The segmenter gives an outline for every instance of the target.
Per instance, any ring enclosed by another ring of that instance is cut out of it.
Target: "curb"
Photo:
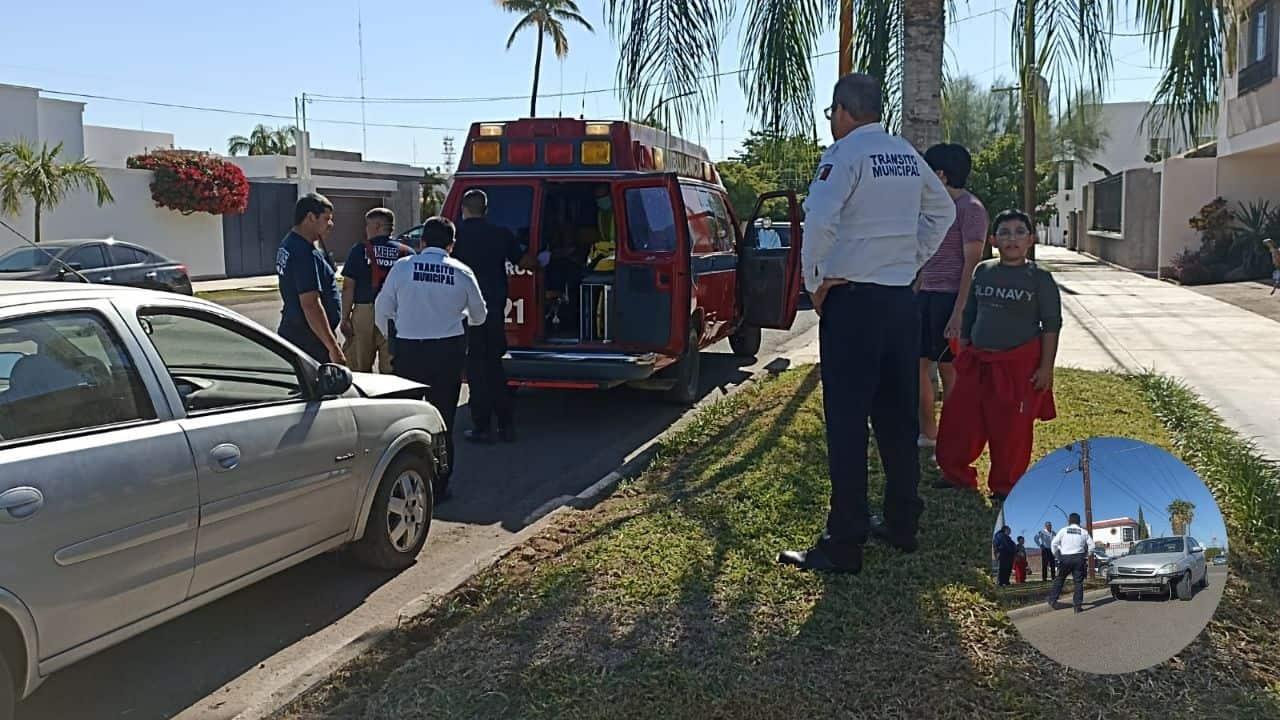
[[[326,680],[336,671],[375,646],[405,623],[426,614],[441,600],[458,589],[477,575],[490,569],[548,527],[555,517],[572,509],[583,510],[593,507],[610,494],[624,480],[641,474],[656,457],[660,443],[701,410],[734,395],[777,372],[771,369],[776,360],[753,373],[714,402],[691,408],[665,430],[640,448],[630,459],[578,494],[554,498],[538,508],[525,519],[525,528],[509,538],[506,543],[460,569],[440,589],[420,596],[402,606],[394,618],[367,630],[322,658],[295,679],[271,692],[267,698],[251,705],[234,716],[231,720],[264,720]]]
[[[1015,622],[1040,616],[1055,611],[1048,605],[1046,600],[1042,600],[1034,604],[1005,612],[1011,621]],[[1111,596],[1108,589],[1087,591],[1083,597],[1083,604],[1089,604]],[[1060,597],[1059,604],[1063,604]]]

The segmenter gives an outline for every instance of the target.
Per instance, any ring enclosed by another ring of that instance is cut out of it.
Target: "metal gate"
[[[293,211],[298,195],[297,186],[291,183],[273,183],[251,182],[248,206],[242,215],[223,215],[224,256],[226,276],[231,278],[270,275],[275,273],[275,258],[280,242],[293,226]]]

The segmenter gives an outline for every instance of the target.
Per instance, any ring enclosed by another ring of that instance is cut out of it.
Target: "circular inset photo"
[[[1046,656],[1072,669],[1099,674],[1117,674],[1144,670],[1174,657],[1202,632],[1218,607],[1227,577],[1228,540],[1223,518],[1211,493],[1195,472],[1165,450],[1142,442],[1120,438],[1098,438],[1077,443],[1050,454],[1029,470],[1018,482],[998,513],[991,545],[993,576],[1009,598],[1009,616],[1025,640]]]

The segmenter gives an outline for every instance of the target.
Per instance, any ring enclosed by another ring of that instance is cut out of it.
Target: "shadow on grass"
[[[781,547],[803,546],[821,531],[828,491],[818,376],[811,370],[791,373],[746,393],[738,414],[694,431],[681,456],[621,489],[615,498],[558,526],[472,585],[428,621],[409,628],[400,653],[387,651],[381,664],[354,665],[337,684],[295,705],[283,717],[595,718],[972,717],[977,713],[1014,717],[1097,716],[1100,707],[1123,717],[1274,717],[1280,709],[1274,689],[1276,634],[1260,617],[1273,609],[1231,587],[1233,626],[1215,628],[1176,660],[1149,671],[1106,681],[1056,667],[1023,642],[997,604],[998,592],[986,570],[992,509],[978,494],[926,490],[920,551],[907,556],[872,544],[859,577],[816,576],[775,565],[774,554]],[[884,492],[878,462],[872,461],[870,491],[873,500]],[[1225,639],[1243,631],[1259,649],[1241,651]],[[924,489],[936,473],[925,465]],[[1042,442],[1059,443],[1054,430]]]

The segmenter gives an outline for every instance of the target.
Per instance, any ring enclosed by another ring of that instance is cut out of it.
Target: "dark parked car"
[[[35,246],[18,247],[0,256],[0,280],[28,280],[84,282],[130,286],[193,295],[193,290],[187,267],[142,247],[108,238],[52,241]]]

